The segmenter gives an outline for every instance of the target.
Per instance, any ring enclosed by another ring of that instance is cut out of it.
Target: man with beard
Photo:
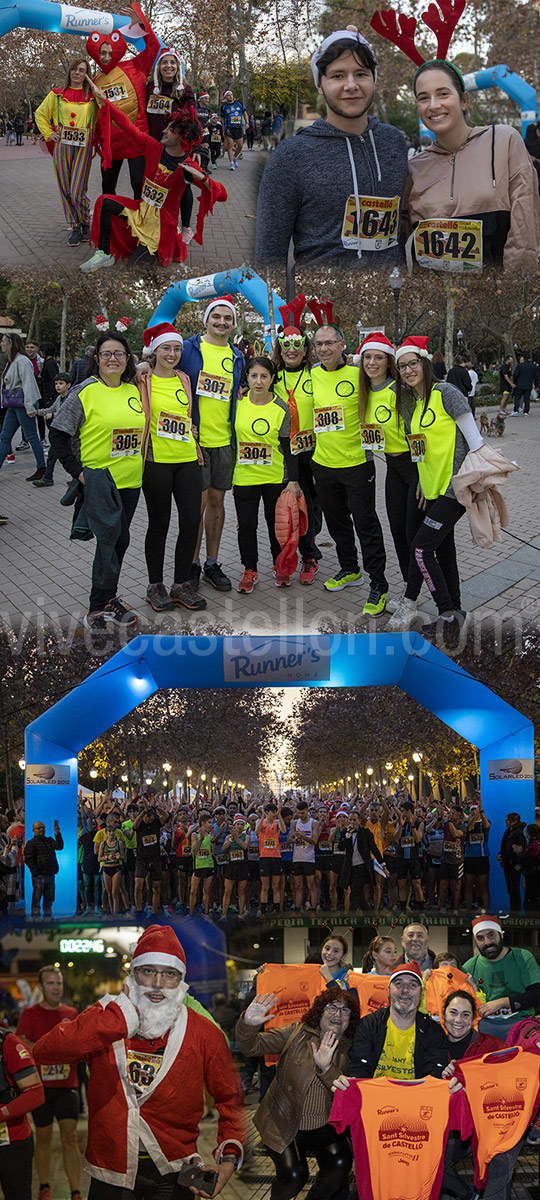
[[[407,148],[403,133],[369,115],[377,78],[377,63],[371,46],[353,25],[330,34],[312,57],[311,66],[315,84],[326,105],[326,117],[299,131],[294,137],[282,140],[267,160],[258,195],[256,261],[262,266],[272,263],[285,264],[291,239],[298,264],[318,262],[346,267],[357,265],[372,268],[397,262],[401,201],[407,176]]]
[[[540,1002],[540,969],[532,953],[525,949],[504,946],[502,926],[497,916],[482,915],[473,919],[472,926],[475,944],[479,953],[463,964],[462,970],[471,975],[486,995],[486,1000],[479,1008],[480,1021],[479,1031],[506,1039],[513,1024],[524,1017],[533,1015]]]
[[[409,962],[394,967],[389,978],[389,1007],[380,1008],[362,1019],[356,1028],[349,1058],[348,1076],[340,1076],[335,1086],[344,1091],[349,1085],[349,1078],[377,1078],[383,1076],[395,1079],[408,1080],[420,1079],[428,1075],[440,1078],[448,1062],[447,1039],[439,1024],[418,1011],[422,995],[422,974],[416,962]]]
[[[123,993],[104,996],[74,1021],[58,1025],[35,1044],[36,1063],[75,1062],[85,1056],[89,1070],[86,1168],[92,1177],[88,1200],[191,1200],[193,1193],[186,1189],[193,1185],[202,1197],[217,1196],[241,1162],[245,1135],[243,1098],[237,1073],[223,1033],[214,1023],[186,1003],[185,954],[171,927],[149,926],[138,940]],[[196,1151],[199,1123],[204,1111],[204,1087],[213,1097],[219,1114],[218,1145],[214,1153],[216,1166],[204,1164]],[[190,1168],[204,1172],[205,1179],[185,1178]]]

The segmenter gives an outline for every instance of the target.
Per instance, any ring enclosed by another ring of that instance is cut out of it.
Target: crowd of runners
[[[180,606],[197,612],[208,606],[202,583],[225,595],[234,587],[219,562],[227,490],[233,490],[241,568],[236,584],[238,593],[249,594],[259,582],[258,516],[262,501],[276,587],[290,587],[300,554],[300,585],[315,583],[323,553],[317,542],[324,518],[337,555],[338,569],[323,580],[329,595],[370,582],[362,613],[373,618],[387,615],[389,631],[418,627],[422,614],[416,609],[423,584],[437,606],[438,619],[421,627],[450,648],[458,644],[469,618],[462,608],[454,529],[467,511],[474,539],[484,546],[499,535],[476,500],[480,478],[491,488],[517,468],[485,444],[474,417],[471,374],[457,364],[445,381],[424,337],[409,337],[397,348],[383,332],[369,333],[351,356],[330,303],[306,302],[317,321],[309,334],[300,319],[306,303],[303,294],[285,307],[273,351],[258,354],[239,336],[234,298],[220,295],[208,303],[199,333],[185,339],[172,324],[162,323],[146,329],[143,346],[132,347],[123,332],[104,332],[68,375],[58,371],[50,345],[40,366],[36,347],[25,346],[18,334],[5,334],[0,345],[7,359],[2,378],[3,422],[0,438],[0,466],[15,460],[13,437],[19,428],[35,454],[36,470],[28,479],[38,488],[52,487],[62,468],[72,478],[61,504],[73,507],[72,538],[94,533],[98,543],[85,626],[103,631],[110,622],[130,627],[139,617],[118,598],[118,584],[132,519],[142,490],[148,514],[145,552],[148,581],[146,600],[158,614]],[[402,595],[389,596],[385,546],[376,499],[376,461],[385,466],[385,508],[403,583]],[[173,581],[164,581],[164,559],[173,503],[178,513]],[[50,447],[46,465],[39,433],[44,413],[48,419]],[[468,488],[472,472],[477,488]]]
[[[337,911],[353,914],[434,910],[455,915],[489,907],[490,849],[503,868],[511,912],[540,910],[540,824],[526,824],[517,812],[508,813],[502,843],[490,847],[490,822],[477,792],[468,799],[437,800],[434,795],[415,801],[403,780],[397,785],[362,790],[347,799],[340,793],[315,795],[291,791],[281,799],[230,789],[199,791],[188,800],[152,790],[132,797],[104,793],[96,803],[80,798],[78,846],[78,912],[83,915],[144,917],[152,912],[202,912],[218,919],[233,915],[246,919],[274,912]],[[32,879],[31,913],[34,920],[54,916],[54,879],[63,862],[63,834],[59,826],[48,832],[46,821],[35,823],[25,844],[24,820],[13,817],[2,833],[2,877],[7,895],[3,907],[13,911],[18,896],[23,857]]]

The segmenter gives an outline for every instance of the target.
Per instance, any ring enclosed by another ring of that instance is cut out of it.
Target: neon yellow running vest
[[[445,411],[441,391],[435,386],[431,392],[425,414],[422,416],[425,400],[417,400],[411,419],[411,434],[418,437],[422,443],[419,450],[424,451],[424,460],[418,462],[419,481],[426,499],[435,499],[445,493],[450,483],[453,471],[456,436],[456,421]]]
[[[79,391],[79,398],[85,412],[85,420],[79,431],[82,467],[108,468],[119,489],[140,487],[142,482],[142,441],[145,419],[139,392],[135,383],[122,383],[116,388],[108,387],[99,380],[93,380]]]
[[[314,428],[316,435],[316,446],[313,457],[315,463],[334,469],[358,465],[366,462],[366,454],[361,447],[359,413],[359,367],[345,365],[334,371],[327,371],[321,365],[312,369]]]

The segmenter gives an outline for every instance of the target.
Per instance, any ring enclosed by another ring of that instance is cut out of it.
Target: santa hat
[[[181,67],[181,61],[180,56],[176,50],[169,48],[164,48],[160,53],[155,63],[154,70],[154,94],[159,94],[160,90],[158,70],[159,63],[164,56],[171,56],[177,59],[179,69],[180,78],[182,74]]]
[[[356,26],[350,25],[344,29],[336,30],[325,39],[319,48],[312,56],[310,62],[312,73],[316,88],[319,86],[319,62],[329,48],[337,41],[347,40],[351,43],[351,47],[365,45],[369,50],[375,60],[373,48],[367,40],[358,30]],[[377,79],[377,68],[375,64],[374,73],[375,83]]]
[[[199,100],[205,99],[209,99],[211,95],[207,92],[201,92],[199,98]]]
[[[369,333],[363,340],[359,346],[356,355],[361,356],[367,350],[378,350],[383,352],[390,356],[394,357],[396,352],[394,346],[388,337],[383,333],[378,331]]]
[[[411,975],[418,983],[422,984],[423,980],[422,974],[417,962],[414,959],[409,962],[400,964],[393,969],[388,981],[389,985],[396,979],[404,975]]]
[[[134,950],[130,969],[148,965],[162,966],[177,969],[184,978],[186,971],[186,963],[184,950],[171,926],[152,925],[147,928],[139,939]]]
[[[424,336],[419,337],[407,337],[397,349],[395,353],[396,364],[405,353],[415,352],[420,357],[425,358],[429,358],[428,346],[429,342],[429,338]]]
[[[204,314],[203,321],[204,325],[206,326],[209,315],[214,308],[219,305],[229,308],[233,315],[234,319],[234,325],[237,326],[236,308],[235,310],[233,299],[231,295],[222,295],[224,296],[215,297],[208,305]]]
[[[486,915],[480,915],[473,919],[472,926],[473,935],[486,930],[493,930],[501,934],[503,931],[499,918],[485,914]]]
[[[166,322],[164,322],[149,328],[144,331],[143,338],[144,348],[147,353],[153,353],[159,345],[166,342],[176,342],[183,346],[183,339],[181,334],[176,330],[174,326]]]
[[[347,810],[340,808],[336,813],[336,818],[342,816],[346,817],[349,815],[347,811]]]
[[[294,325],[288,325],[282,329],[282,330],[278,335],[278,340],[281,341],[286,338],[294,337],[304,342],[306,338],[306,333]]]
[[[239,813],[236,813],[233,819],[233,824],[241,822],[241,823],[245,823],[245,818],[243,814]]]

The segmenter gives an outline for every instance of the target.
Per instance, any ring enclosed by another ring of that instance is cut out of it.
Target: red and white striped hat
[[[177,969],[184,978],[186,971],[186,963],[184,950],[174,930],[169,926],[152,925],[145,930],[137,942],[132,959],[131,968],[149,965],[158,965]]]
[[[396,352],[392,342],[386,336],[383,332],[378,331],[376,332],[371,332],[364,338],[357,351],[357,355],[360,356],[368,349],[373,350],[378,350],[383,352],[390,356],[394,357]]]
[[[163,322],[145,330],[143,336],[143,342],[145,350],[152,353],[161,344],[167,342],[177,342],[183,346],[183,340],[182,336],[171,323]]]
[[[429,338],[425,336],[407,337],[397,349],[395,353],[396,362],[399,361],[399,358],[406,353],[414,352],[420,357],[429,358],[428,343],[429,345]]]
[[[203,323],[206,326],[209,315],[214,308],[219,305],[228,307],[232,313],[234,318],[234,324],[236,327],[237,321],[236,310],[234,306],[233,300],[231,295],[225,295],[216,297],[210,301],[204,314]]]

